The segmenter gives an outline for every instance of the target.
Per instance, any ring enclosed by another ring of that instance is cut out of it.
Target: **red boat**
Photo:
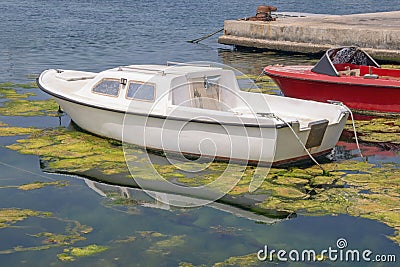
[[[343,47],[328,50],[318,63],[314,66],[268,66],[264,68],[264,73],[272,78],[279,87],[285,96],[324,102],[331,100],[342,102],[350,108],[358,110],[369,110],[383,112],[389,112],[400,113],[400,69],[391,69],[381,68],[375,60],[364,51],[356,47]]]

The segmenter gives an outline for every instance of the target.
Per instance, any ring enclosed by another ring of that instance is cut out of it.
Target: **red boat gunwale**
[[[372,74],[377,74],[379,78],[375,79],[369,79],[362,77],[366,74],[369,74],[369,68],[366,66],[359,66],[360,72],[360,76],[329,76],[312,72],[312,66],[296,66],[296,70],[291,66],[286,67],[284,66],[268,66],[264,68],[264,73],[270,77],[294,79],[308,81],[328,83],[332,83],[340,85],[357,85],[377,87],[382,87],[389,88],[400,89],[400,74],[400,70],[392,69],[381,69],[372,67],[373,71]],[[399,76],[399,77],[393,76],[393,73]]]

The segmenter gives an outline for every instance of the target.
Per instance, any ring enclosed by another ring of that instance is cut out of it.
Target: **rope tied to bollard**
[[[221,29],[220,29],[216,31],[206,35],[202,36],[202,37],[191,40],[189,40],[186,42],[193,43],[199,43],[201,41],[211,37],[216,34],[223,31],[225,29],[223,28]]]

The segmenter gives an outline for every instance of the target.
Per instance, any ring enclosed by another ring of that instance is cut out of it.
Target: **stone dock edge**
[[[228,20],[224,22],[224,34],[218,38],[218,42],[222,44],[231,45],[242,47],[263,49],[287,52],[314,54],[321,54],[329,48],[343,46],[357,46],[362,48],[377,60],[397,62],[400,62],[400,11],[387,12],[349,15],[317,15],[302,17],[289,17],[279,18],[275,21],[268,22],[235,20]]]

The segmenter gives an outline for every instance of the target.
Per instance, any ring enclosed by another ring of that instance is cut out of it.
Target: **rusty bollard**
[[[253,21],[274,21],[277,20],[273,17],[272,16],[271,12],[276,11],[277,11],[277,8],[273,6],[269,6],[263,5],[262,6],[258,6],[257,9],[256,16],[255,16],[248,18],[248,20]]]

